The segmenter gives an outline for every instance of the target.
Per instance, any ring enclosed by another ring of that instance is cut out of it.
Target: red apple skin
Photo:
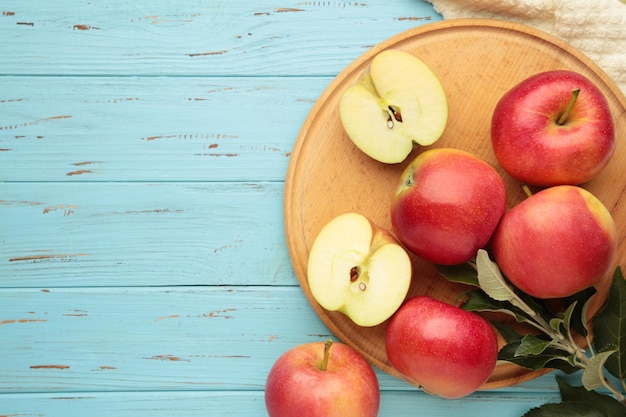
[[[617,235],[616,226],[610,213],[596,197],[584,189],[577,186],[562,185],[548,188],[534,194],[505,213],[493,237],[492,246],[492,253],[496,262],[505,276],[517,287],[531,296],[545,299],[566,297],[596,284],[610,273],[616,260],[617,244]]]
[[[320,417],[376,417],[379,411],[380,395],[378,380],[370,364],[356,351],[344,343],[334,342],[330,348],[328,365],[325,371],[320,369],[323,361],[325,342],[313,342],[297,346],[283,353],[274,364],[268,375],[265,390],[265,404],[270,417],[293,417],[297,416]]]
[[[416,157],[405,169],[391,204],[391,221],[394,232],[398,239],[405,247],[418,256],[432,263],[444,265],[461,264],[473,258],[478,250],[487,244],[506,208],[506,190],[502,178],[492,166],[470,153],[456,149],[446,148],[439,148],[426,151]]]
[[[496,333],[488,322],[478,315],[427,296],[418,296],[408,299],[392,318],[387,328],[385,342],[388,359],[395,369],[405,376],[409,381],[419,385],[428,393],[448,399],[454,399],[466,396],[478,390],[488,379],[495,368],[498,354],[498,345]]]
[[[582,75],[571,71],[555,70],[540,73],[528,78],[512,88],[499,100],[493,112],[491,127],[491,138],[494,152],[503,169],[514,178],[524,183],[542,186],[564,185],[579,185],[593,178],[601,172],[611,159],[616,147],[616,132],[609,105],[604,95],[592,81]],[[556,122],[566,107],[575,89],[581,89],[567,122],[560,126]]]

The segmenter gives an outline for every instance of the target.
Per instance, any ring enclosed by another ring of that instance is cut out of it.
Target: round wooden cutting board
[[[461,19],[433,23],[401,33],[375,46],[346,67],[330,84],[313,107],[296,141],[286,176],[284,203],[284,221],[288,250],[301,287],[311,306],[336,337],[355,348],[377,367],[397,377],[403,378],[388,362],[385,351],[384,336],[387,323],[369,328],[359,327],[341,313],[325,311],[312,297],[307,281],[307,264],[309,251],[315,238],[322,227],[338,214],[354,211],[365,215],[379,225],[391,231],[389,208],[402,171],[415,156],[426,148],[415,149],[402,164],[386,165],[371,159],[356,148],[345,134],[338,115],[338,102],[343,91],[357,79],[377,53],[386,49],[398,49],[411,52],[430,66],[441,80],[449,99],[449,121],[443,136],[432,147],[453,147],[471,152],[488,162],[501,173],[507,186],[509,208],[525,198],[520,185],[505,174],[499,166],[491,148],[490,135],[491,114],[499,98],[512,86],[538,72],[556,69],[570,69],[586,75],[603,91],[610,105],[617,129],[618,145],[613,159],[602,173],[584,186],[598,197],[613,214],[619,233],[618,264],[626,267],[626,198],[624,194],[626,187],[626,97],[600,68],[584,55],[565,43],[545,33],[526,26],[501,21],[478,19]],[[427,294],[444,301],[453,302],[466,288],[458,284],[452,284],[438,274],[434,266],[413,256],[414,271],[409,296]],[[482,389],[505,387],[532,379],[548,371],[532,372],[511,364],[500,364]],[[609,283],[607,279],[600,287],[589,312],[595,314],[606,298]]]

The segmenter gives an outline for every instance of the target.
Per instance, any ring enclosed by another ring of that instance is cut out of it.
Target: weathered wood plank
[[[89,77],[0,77],[0,181],[247,181],[276,181],[284,178],[293,144],[309,111],[332,78],[259,78],[115,77],[111,78]]]
[[[7,416],[40,417],[66,417],[70,415],[97,417],[116,417],[120,416],[145,417],[207,417],[267,417],[263,392],[259,391],[187,391],[185,392],[156,392],[92,393],[40,394],[6,395],[0,396],[0,412]],[[501,417],[519,417],[532,408],[547,402],[559,402],[557,393],[547,393],[539,395],[519,394],[486,394],[470,397],[461,401],[442,400],[420,392],[382,391],[379,417],[423,416],[442,417],[456,416],[471,417],[483,417],[490,415]]]
[[[266,374],[277,356],[288,347],[307,340],[325,340],[330,334],[314,314],[297,287],[170,287],[162,289],[128,288],[102,289],[95,288],[3,290],[0,317],[0,340],[12,342],[3,344],[3,359],[0,363],[0,392],[8,393],[31,392],[129,391],[263,389]]]
[[[0,287],[24,287],[47,288],[63,286],[77,286],[238,285],[297,285],[285,243],[282,214],[283,182],[240,183],[236,182],[206,183],[99,183],[9,183],[0,185]]]
[[[371,46],[397,33],[415,26],[441,19],[430,4],[422,1],[398,0],[392,6],[384,2],[337,1],[287,1],[279,3],[262,3],[239,0],[227,3],[205,0],[190,2],[177,2],[175,7],[167,0],[129,3],[121,0],[102,2],[67,1],[63,3],[13,0],[5,0],[1,6],[0,25],[0,49],[4,56],[0,63],[0,74],[161,75],[324,75],[335,74]]]
[[[11,342],[2,345],[3,359],[0,363],[0,393],[50,392],[65,393],[107,391],[263,390],[267,373],[278,356],[291,347],[310,341],[326,340],[331,335],[309,306],[298,287],[222,287],[106,288],[5,289],[1,292],[0,340]],[[535,392],[539,387],[556,389],[553,376],[496,392]],[[381,389],[386,390],[412,390],[410,385],[377,370]]]

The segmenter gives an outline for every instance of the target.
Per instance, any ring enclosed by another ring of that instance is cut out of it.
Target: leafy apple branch
[[[585,369],[589,361],[583,349],[577,344],[569,331],[572,314],[577,302],[573,303],[565,312],[562,317],[555,317],[548,322],[520,296],[514,290],[505,280],[496,263],[490,260],[486,251],[482,250],[478,253],[476,262],[477,278],[481,289],[494,300],[507,302],[523,311],[527,316],[524,321],[551,337],[552,341],[544,342],[531,335],[526,335],[522,340],[522,345],[518,350],[540,353],[549,346],[554,346],[572,355],[568,361]],[[587,305],[582,309],[586,311]]]
[[[601,410],[599,416],[624,416],[626,412],[626,312],[626,284],[620,267],[616,267],[606,304],[593,320],[594,339],[590,337],[587,316],[588,306],[596,291],[593,287],[562,300],[564,307],[555,311],[547,302],[531,297],[510,284],[485,250],[479,250],[474,261],[455,266],[438,266],[439,270],[448,280],[471,285],[478,288],[466,292],[460,299],[464,310],[479,312],[498,312],[513,316],[517,322],[529,324],[534,330],[521,335],[516,329],[498,322],[493,322],[507,343],[500,351],[499,360],[513,363],[531,370],[548,369],[558,369],[569,375],[582,369],[582,394],[559,379],[559,385],[563,402],[559,404],[547,404],[524,415],[530,417],[552,416],[554,412],[580,412],[590,406],[596,411]],[[594,391],[603,388],[609,391],[613,396],[599,394]],[[588,349],[581,347],[583,340]]]

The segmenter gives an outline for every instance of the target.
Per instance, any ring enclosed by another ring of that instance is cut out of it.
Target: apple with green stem
[[[388,319],[403,302],[409,289],[412,271],[411,261],[407,252],[389,232],[378,226],[360,213],[348,212],[337,216],[328,222],[321,230],[315,239],[309,254],[307,273],[307,280],[313,297],[324,308],[330,311],[339,311],[345,314],[357,325],[368,327],[377,325]]]
[[[358,148],[375,160],[385,163],[399,163],[406,159],[411,152],[415,144],[426,146],[433,144],[442,134],[446,127],[448,116],[448,106],[447,97],[440,80],[430,67],[420,59],[412,54],[401,50],[389,49],[378,53],[358,80],[344,91],[340,97],[339,110],[340,119],[347,135]]]
[[[315,342],[299,345],[282,354],[273,365],[268,375],[265,388],[265,404],[270,417],[292,417],[296,416],[319,417],[376,417],[379,411],[380,393],[377,377],[371,366],[361,355],[347,345],[329,340],[325,342]]]
[[[496,334],[490,323],[479,315],[435,299],[429,296],[416,296],[406,301],[391,319],[386,331],[385,344],[388,359],[392,366],[410,382],[417,385],[430,394],[449,399],[461,398],[475,392],[488,380],[496,366],[498,354],[498,343]]]
[[[617,234],[615,222],[607,208],[592,193],[578,186],[562,185],[544,189],[532,195],[506,212],[496,230],[491,243],[493,256],[500,269],[513,285],[531,296],[544,299],[566,297],[595,285],[610,274],[615,264],[617,248]]]
[[[576,72],[565,70],[553,70],[536,74],[516,85],[503,95],[494,109],[491,124],[491,139],[494,152],[503,169],[514,178],[524,183],[541,186],[565,185],[578,185],[586,182],[598,175],[606,166],[614,153],[617,141],[614,123],[608,102],[602,92],[591,80]]]
[[[461,264],[473,258],[478,250],[487,244],[506,208],[506,190],[502,178],[492,166],[470,153],[458,149],[448,148],[434,148],[426,151],[417,156],[405,169],[400,178],[397,190],[391,204],[391,223],[398,240],[414,254],[432,263],[443,265]]]

